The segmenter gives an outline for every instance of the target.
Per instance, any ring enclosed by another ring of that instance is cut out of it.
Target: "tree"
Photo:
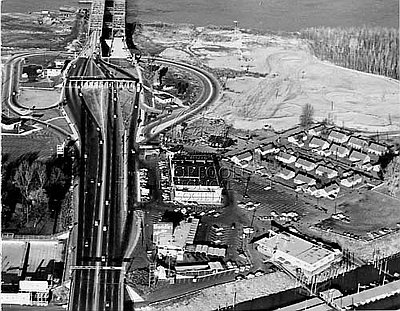
[[[306,104],[303,108],[302,112],[300,116],[300,126],[307,128],[313,123],[313,118],[314,110],[311,104]]]

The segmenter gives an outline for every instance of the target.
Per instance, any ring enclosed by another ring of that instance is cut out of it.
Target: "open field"
[[[397,229],[397,223],[400,223],[400,214],[399,212],[400,200],[378,192],[379,191],[369,191],[364,193],[347,197],[347,202],[343,203],[338,206],[338,210],[350,217],[350,222],[344,222],[339,220],[335,220],[331,218],[325,220],[321,223],[326,227],[331,227],[333,231],[340,232],[349,232],[361,236],[368,237],[368,232],[373,232],[377,233],[382,228]]]
[[[44,90],[30,89],[24,88],[20,90],[20,94],[18,102],[21,106],[29,108],[33,106],[38,109],[50,107],[57,103],[60,98],[60,92],[53,90]]]
[[[308,103],[313,106],[316,120],[321,121],[328,117],[338,125],[375,132],[400,129],[400,112],[398,108],[399,86],[398,81],[380,76],[371,75],[339,67],[327,62],[322,62],[313,56],[306,41],[293,37],[282,37],[275,35],[264,35],[247,33],[243,31],[223,30],[212,28],[184,26],[179,27],[166,25],[162,27],[144,26],[142,32],[136,36],[138,44],[156,51],[164,50],[160,55],[164,57],[178,59],[207,66],[218,75],[225,88],[220,101],[208,109],[207,116],[220,117],[237,128],[248,129],[262,128],[266,125],[270,125],[275,129],[280,130],[296,125],[303,106]]]

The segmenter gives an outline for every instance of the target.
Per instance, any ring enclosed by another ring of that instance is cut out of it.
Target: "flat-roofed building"
[[[319,273],[329,267],[338,257],[339,253],[327,249],[296,236],[285,232],[280,233],[276,233],[270,230],[270,236],[266,237],[254,242],[258,251],[268,256],[272,257],[272,260],[279,262],[284,265],[289,265],[301,269],[305,275],[310,276]]]
[[[175,201],[186,204],[195,202],[199,204],[203,204],[222,205],[222,187],[219,174],[219,165],[218,161],[214,155],[206,154],[199,154],[197,155],[175,155],[170,158],[170,165],[171,171],[170,175],[171,181],[171,197],[173,201]]]
[[[189,218],[180,222],[178,226],[174,229],[172,235],[170,229],[170,225],[166,223],[161,225],[163,228],[162,230],[160,226],[155,228],[159,231],[158,232],[157,238],[153,239],[157,242],[156,244],[159,255],[177,257],[177,260],[182,260],[184,252],[186,246],[193,244],[194,239],[199,223],[199,219],[189,217]]]

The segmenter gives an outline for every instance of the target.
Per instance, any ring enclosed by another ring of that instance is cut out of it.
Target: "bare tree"
[[[313,122],[313,120],[314,110],[311,104],[306,104],[303,108],[299,119],[301,127],[308,128]]]

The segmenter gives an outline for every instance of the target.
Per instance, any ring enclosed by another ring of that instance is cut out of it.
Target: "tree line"
[[[379,27],[367,27],[338,28],[322,27],[305,29],[300,32],[301,37],[310,41],[316,56],[321,59],[330,61],[337,65],[364,72],[382,75],[399,80],[399,69],[398,65],[399,51],[399,30]]]

